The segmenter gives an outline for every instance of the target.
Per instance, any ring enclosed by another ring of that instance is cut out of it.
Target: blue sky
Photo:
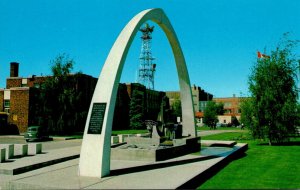
[[[6,79],[9,75],[9,63],[15,61],[20,63],[19,75],[25,77],[32,75],[50,75],[50,61],[60,54],[65,53],[76,62],[74,71],[81,71],[86,74],[98,77],[110,49],[121,30],[133,16],[143,10],[151,8],[162,8],[170,20],[175,30],[185,56],[191,83],[201,87],[216,97],[229,97],[233,94],[247,96],[248,92],[247,80],[252,66],[256,59],[256,50],[269,52],[276,46],[283,33],[291,32],[291,39],[300,39],[300,0],[294,0],[200,0],[62,0],[0,0],[0,88],[4,88]],[[157,25],[153,34],[152,53],[156,59],[157,69],[155,76],[155,89],[164,91],[179,89],[174,59],[166,37]],[[138,34],[131,47],[124,67],[121,82],[135,82],[139,62],[139,55],[141,47],[141,41]]]

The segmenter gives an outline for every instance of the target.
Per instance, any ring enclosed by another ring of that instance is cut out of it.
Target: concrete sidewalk
[[[232,150],[223,152],[223,154],[215,155],[188,155],[164,161],[157,162],[145,161],[137,161],[111,160],[111,175],[102,179],[90,177],[82,177],[78,175],[78,158],[66,161],[45,167],[38,167],[26,172],[15,175],[0,174],[0,189],[164,189],[187,188],[194,188],[198,186],[203,182],[211,175],[222,168],[236,156],[246,151],[248,144],[237,144],[234,146]],[[73,148],[50,150],[47,153],[35,156],[21,158],[4,166],[0,166],[1,169],[12,170],[32,165],[44,163],[50,160],[64,159],[68,156],[79,156],[80,151],[80,147],[73,147]]]

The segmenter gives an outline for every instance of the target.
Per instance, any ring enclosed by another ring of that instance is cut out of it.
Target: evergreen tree
[[[131,99],[130,104],[129,114],[130,122],[130,128],[133,129],[146,129],[144,122],[144,93],[138,90],[133,90]]]

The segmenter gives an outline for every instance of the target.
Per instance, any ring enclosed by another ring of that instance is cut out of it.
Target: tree
[[[253,104],[254,106],[253,99],[251,98],[246,98],[248,99],[243,99],[241,102],[240,109],[241,107],[241,120],[240,118],[242,125],[243,125],[248,128],[252,131],[251,129],[254,116],[254,111]]]
[[[131,99],[130,104],[129,110],[130,126],[131,129],[146,129],[144,122],[144,93],[141,91],[137,90],[133,90]]]
[[[177,98],[176,98],[173,103],[172,106],[172,113],[174,116],[174,121],[178,120],[177,119],[177,117],[178,117],[182,118],[182,111],[181,100]]]
[[[231,119],[231,125],[235,126],[236,127],[240,125],[240,123],[236,116],[232,116]]]
[[[225,110],[224,109],[224,103],[220,102],[221,103],[216,103],[215,106],[216,111],[217,115],[223,115]]]
[[[215,102],[211,101],[208,101],[208,102],[204,111],[203,123],[212,128],[215,128],[216,124],[218,121],[217,114],[218,116],[217,112],[218,110],[218,106]]]
[[[293,53],[293,49],[297,43],[297,41],[287,40],[287,34],[285,34],[282,42],[280,42],[276,49],[270,53],[270,58],[259,58],[252,69],[252,72],[249,78],[249,89],[253,98],[252,105],[253,117],[250,123],[251,127],[252,135],[256,138],[268,139],[270,145],[275,142],[280,143],[288,140],[288,134],[295,132],[295,127],[297,120],[297,92],[295,79],[296,75],[296,68],[299,61]]]
[[[64,54],[58,56],[51,62],[51,66],[52,76],[47,77],[45,82],[41,83],[39,105],[40,103],[40,119],[39,123],[45,126],[48,126],[49,131],[56,134],[65,134],[70,133],[74,131],[78,124],[82,124],[82,120],[86,118],[87,111],[82,110],[80,104],[80,100],[81,94],[76,88],[76,84],[77,80],[81,73],[70,74],[73,68],[74,61]]]

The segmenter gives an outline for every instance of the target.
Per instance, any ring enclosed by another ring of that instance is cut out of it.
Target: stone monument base
[[[181,156],[200,151],[201,147],[200,142],[200,137],[189,137],[178,139],[173,139],[172,143],[165,144],[154,139],[149,138],[137,137],[131,137],[127,139],[127,143],[122,145],[111,148],[111,159],[116,160],[127,160],[150,161],[161,161]]]

